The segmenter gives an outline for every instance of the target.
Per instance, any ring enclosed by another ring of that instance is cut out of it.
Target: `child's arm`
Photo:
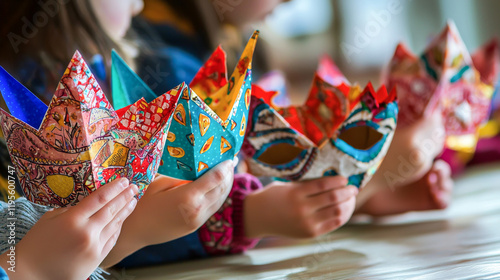
[[[0,257],[0,264],[5,270],[11,279],[86,279],[98,266],[114,245],[118,237],[123,222],[133,210],[136,204],[134,196],[138,191],[137,186],[129,186],[127,179],[119,179],[108,184],[95,191],[75,206],[49,210],[45,207],[32,204],[24,199],[16,200],[14,208],[16,220],[12,221],[8,204],[2,203],[0,210],[0,217],[3,227],[0,236],[3,253]],[[16,245],[9,242],[10,230],[14,231],[17,239],[22,238]],[[15,262],[9,263],[12,253],[14,247]],[[37,222],[40,212],[47,211]],[[27,231],[31,227],[25,236],[21,236],[23,230]],[[9,229],[8,224],[13,222],[13,227]]]
[[[237,159],[233,161],[227,161],[217,166],[195,181],[186,184],[182,181],[164,176],[159,176],[152,182],[147,191],[140,200],[136,209],[125,222],[120,236],[116,245],[100,266],[108,267],[117,263],[127,256],[144,247],[150,245],[162,243],[179,238],[195,231],[211,216],[221,207],[231,189],[233,178],[234,167],[237,163]]]
[[[270,236],[281,236],[295,238],[306,238],[315,237],[333,231],[347,222],[352,215],[355,205],[355,197],[359,190],[353,186],[347,186],[347,179],[340,176],[333,176],[307,181],[286,183],[282,182],[274,182],[260,191],[251,194],[245,199],[244,218],[246,236],[252,238]]]

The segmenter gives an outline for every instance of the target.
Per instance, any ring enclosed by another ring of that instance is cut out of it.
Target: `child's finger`
[[[67,211],[78,212],[88,218],[90,217],[100,210],[103,206],[107,204],[111,201],[129,186],[128,179],[126,178],[120,178],[109,183],[101,187],[87,197],[82,200],[78,205],[72,207]]]
[[[98,211],[93,215],[90,218],[91,221],[99,224],[103,226],[103,227],[112,221],[118,214],[121,209],[130,202],[130,201],[138,192],[138,187],[135,185],[130,185],[130,187],[124,190],[117,196],[110,201],[105,205]]]
[[[204,195],[204,199],[208,202],[208,205],[211,205],[221,200],[221,199],[224,200],[225,198],[224,194],[227,193],[231,189],[234,178],[234,175],[232,170],[230,170],[226,173],[225,177],[222,182],[219,182],[219,184]]]
[[[440,210],[446,208],[449,204],[451,199],[451,195],[453,187],[453,181],[451,178],[451,169],[448,163],[441,160],[437,160],[434,164],[433,169],[433,173],[428,176],[428,180],[432,188],[433,188],[431,192],[432,198]]]
[[[447,178],[451,177],[451,169],[450,165],[446,162],[442,160],[436,160],[433,166],[434,171],[441,173],[440,176],[442,178]]]
[[[349,181],[345,177],[339,176],[328,176],[308,181],[298,182],[291,183],[297,187],[301,189],[299,190],[306,196],[313,196],[317,194],[322,193],[334,189],[345,187]]]
[[[206,194],[218,187],[224,182],[229,175],[232,179],[234,167],[234,161],[230,160],[227,160],[210,170],[195,181],[193,183],[191,186],[195,188],[200,192]]]
[[[346,187],[332,190],[312,196],[308,197],[308,202],[311,206],[311,210],[312,208],[314,213],[315,212],[329,206],[335,205],[345,201],[358,194],[358,189],[354,186],[348,186]]]
[[[113,234],[106,242],[102,249],[101,254],[101,256],[107,256],[113,248],[117,242],[118,239],[121,231],[121,226],[118,231]]]
[[[221,193],[217,199],[216,197],[212,203],[211,204],[209,200],[209,204],[207,208],[207,212],[210,213],[207,217],[208,218],[209,217],[218,210],[219,210],[226,200],[232,188],[233,182],[231,179],[227,184],[223,184],[220,186],[221,190]]]
[[[128,202],[122,207],[110,222],[106,225],[105,226],[101,232],[101,241],[104,242],[111,238],[114,233],[119,232],[119,231],[122,226],[123,223],[127,218],[133,211],[135,208],[137,204],[137,200],[136,198],[132,196]]]
[[[314,218],[318,224],[322,223],[334,224],[338,227],[345,223],[351,217],[355,207],[355,197],[352,197],[347,200],[338,204],[327,207],[322,209],[315,214]]]

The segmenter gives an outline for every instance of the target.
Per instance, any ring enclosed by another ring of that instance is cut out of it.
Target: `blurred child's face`
[[[269,14],[273,11],[276,6],[283,2],[287,2],[290,0],[241,0],[237,1],[229,1],[229,3],[234,2],[234,5],[230,7],[227,5],[214,5],[216,12],[221,20],[226,22],[240,27],[258,21],[262,20]],[[217,4],[217,1],[213,2]]]
[[[118,39],[123,38],[128,29],[129,29],[132,17],[136,15],[142,11],[144,5],[143,0],[89,0],[100,24],[109,36],[114,39]]]

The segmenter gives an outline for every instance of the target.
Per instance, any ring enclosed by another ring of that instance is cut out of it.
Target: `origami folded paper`
[[[268,104],[278,107],[287,107],[291,105],[290,97],[287,91],[286,78],[284,74],[280,71],[274,70],[263,75],[259,80],[253,83],[265,91],[269,92],[273,92],[273,96],[271,102]]]
[[[0,109],[0,123],[5,136],[10,155],[26,197],[32,202],[55,207],[73,205],[102,185],[120,177],[126,177],[140,188],[139,199],[157,172],[167,135],[167,131],[173,117],[173,111],[179,97],[167,93],[148,103],[143,99],[115,112],[80,54],[76,52],[62,78],[48,107],[0,67],[0,90],[12,115]]]
[[[449,147],[459,149],[469,149],[475,147],[478,127],[488,118],[491,99],[498,74],[498,45],[496,41],[492,41],[481,48],[471,57],[464,44],[453,22],[449,22],[443,31],[428,45],[423,54],[419,57],[414,56],[403,44],[399,44],[392,59],[384,82],[390,88],[396,87],[398,92],[400,111],[399,119],[400,125],[405,126],[420,118],[437,110],[442,111],[447,137],[447,143]]]
[[[270,105],[272,94],[264,91],[254,84],[249,120],[245,141],[242,150],[246,156],[250,172],[258,176],[267,176],[278,177],[288,180],[300,180],[316,178],[324,176],[342,175],[348,178],[350,184],[361,187],[369,180],[379,166],[387,151],[396,127],[398,109],[395,90],[388,93],[384,85],[376,92],[370,83],[363,91],[358,85],[351,86],[329,57],[324,57],[321,61],[305,105],[297,107],[277,108]]]
[[[159,169],[159,173],[176,178],[188,180],[194,180],[216,165],[237,155],[241,147],[246,129],[251,91],[251,65],[253,53],[258,35],[257,30],[248,42],[234,71],[228,80],[227,78],[226,57],[224,52],[219,46],[199,71],[189,85],[182,84],[176,90],[181,92],[181,97],[174,111],[174,120],[169,130],[166,144],[168,153],[163,156],[163,164]],[[156,96],[123,61],[119,56],[114,52],[112,66],[112,81],[113,99],[116,104],[124,104],[142,95],[147,100]],[[127,81],[135,87],[125,86]]]

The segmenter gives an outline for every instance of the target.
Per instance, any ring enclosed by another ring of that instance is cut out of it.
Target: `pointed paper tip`
[[[19,82],[2,67],[0,67],[0,93],[11,115],[36,129],[39,127],[45,115],[48,106],[23,85]]]
[[[437,68],[441,70],[434,69],[433,78],[439,80],[443,71],[450,67],[454,67],[450,65],[458,62],[454,59],[448,57],[452,55],[456,56],[457,51],[461,56],[461,64],[468,65],[472,64],[471,56],[453,21],[448,21],[446,25],[438,36],[435,37],[427,46],[421,57],[425,57],[429,59],[437,57],[440,57],[439,62],[434,68]]]
[[[194,88],[199,85],[202,87],[208,87],[210,86],[205,84],[210,81],[215,82],[219,88],[223,86],[227,83],[227,72],[226,57],[226,53],[219,44],[214,51],[198,71],[192,80],[189,85]],[[205,94],[209,95],[212,93],[209,89]]]
[[[444,27],[443,33],[447,33],[449,32],[453,33],[457,33],[458,31],[457,27],[453,19],[447,19],[445,29]]]
[[[80,50],[75,50],[75,52],[73,56],[74,57],[81,57],[82,56],[80,52],[78,51]]]
[[[409,49],[405,43],[401,42],[397,45],[394,54],[391,60],[401,60],[407,58],[416,58],[415,54]]]
[[[186,85],[185,81],[184,83],[183,81],[182,83],[178,85],[172,89],[167,92],[168,93],[173,96],[178,96],[180,92]]]
[[[327,54],[325,52],[320,58],[317,70],[319,72],[329,72],[331,73],[336,72],[340,73],[340,71],[338,67],[335,63],[333,59]]]
[[[276,109],[276,107],[273,101],[274,97],[279,93],[276,91],[268,91],[257,85],[256,84],[252,84],[252,97],[256,98],[261,100],[272,107]]]
[[[366,92],[370,92],[372,95],[373,96],[375,97],[376,90],[375,92],[373,85],[371,81],[369,81],[366,86],[365,89]]]
[[[376,100],[378,104],[380,104],[384,103],[388,99],[389,95],[387,91],[387,89],[385,85],[382,85],[378,90],[376,94]]]
[[[69,73],[74,72],[73,65],[80,63],[85,68],[87,68],[87,65],[81,54],[78,50],[76,50],[73,55],[68,65],[66,70],[65,75]]]
[[[121,58],[118,54],[115,49],[112,49],[111,51],[111,55],[112,61],[117,60],[115,59],[120,59],[121,61]]]
[[[324,53],[320,59],[316,73],[321,79],[331,85],[336,87],[342,84],[342,83],[349,84],[349,82],[343,74],[330,56]]]
[[[361,95],[361,97],[362,99],[369,98],[375,101],[377,106],[378,106],[377,97],[377,93],[374,88],[370,80],[365,87]],[[368,97],[365,96],[369,95],[368,96]]]
[[[336,65],[331,57],[326,53],[325,53],[321,55],[318,69],[319,68],[323,66],[328,67],[335,66],[336,68]]]
[[[494,38],[489,41],[480,47],[472,56],[473,65],[478,71],[481,77],[481,81],[485,83],[490,85],[494,85],[498,79],[498,75],[500,68],[500,52],[498,38]]]
[[[157,96],[149,86],[134,72],[123,58],[113,49],[111,55],[112,59],[111,64],[111,84],[113,103],[116,109],[125,107],[136,100],[142,97],[148,102],[156,98]]]
[[[267,102],[268,98],[271,92],[264,89],[258,85],[254,84],[252,84],[252,96],[256,98],[261,99]]]
[[[245,47],[245,49],[240,59],[240,60],[244,58],[245,53],[249,52],[250,55],[248,56],[253,56],[253,52],[254,52],[257,40],[259,36],[260,32],[259,30],[255,30],[251,37],[247,43]]]
[[[225,55],[225,52],[221,45],[220,44],[216,47],[216,51],[215,49],[214,53],[217,52],[223,52]]]
[[[70,65],[72,64],[73,60],[81,61],[81,62],[85,63],[85,60],[84,62],[83,57],[79,51],[80,50],[75,50],[74,55],[73,53],[72,59],[70,63]]]
[[[446,43],[446,47],[444,48],[449,48],[448,43],[451,37],[452,38],[457,38],[459,43],[463,43],[457,28],[453,20],[448,20],[445,26],[437,36],[436,35],[432,41],[428,44],[425,53],[433,47],[437,45],[441,42],[445,42]]]
[[[118,53],[115,49],[112,49],[111,52],[111,59],[112,59],[111,63],[112,67],[116,67],[116,63],[120,63],[129,67],[127,63],[125,61]]]
[[[462,47],[464,52],[467,52],[467,55],[470,56],[467,49],[466,48],[462,38],[454,21],[452,20],[448,20],[446,25],[443,30],[441,34],[436,40],[437,42],[445,40],[447,45],[446,48],[449,48],[448,44],[450,39],[452,40],[451,42],[456,45],[457,44],[461,46],[459,47]],[[433,44],[431,43],[431,45],[435,45]]]
[[[486,50],[484,51],[490,53],[491,53],[494,55],[498,56],[500,51],[500,48],[499,41],[498,37],[495,37],[491,39],[481,47],[478,51],[482,49]]]
[[[2,83],[6,83],[10,80],[14,80],[18,81],[7,72],[1,65],[0,68],[0,87]],[[1,91],[1,87],[0,89],[0,93],[4,94]]]
[[[387,99],[386,103],[390,103],[395,101],[396,99],[397,101],[397,92],[396,87],[392,87],[389,93],[389,97]]]
[[[252,96],[256,97],[257,98],[262,98],[264,97],[266,92],[263,88],[256,84],[252,84],[251,86],[252,90]]]

